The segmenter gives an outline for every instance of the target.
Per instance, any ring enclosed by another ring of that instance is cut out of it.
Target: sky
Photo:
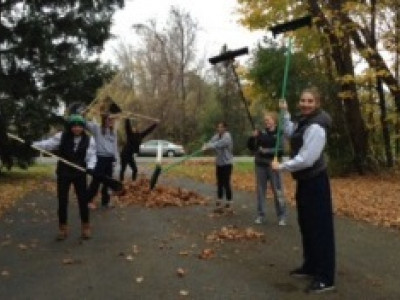
[[[198,34],[197,48],[199,52],[199,58],[204,57],[210,57],[218,54],[223,44],[227,44],[229,49],[235,49],[247,46],[251,50],[263,37],[267,33],[264,31],[250,31],[237,23],[239,17],[235,12],[237,5],[236,0],[126,0],[125,7],[121,10],[117,11],[114,16],[111,31],[115,38],[107,42],[104,51],[101,56],[102,60],[106,62],[108,61],[115,62],[114,50],[121,41],[134,45],[138,38],[131,25],[138,23],[146,23],[146,21],[153,18],[160,22],[160,29],[166,20],[171,6],[175,6],[189,13],[195,21],[197,21],[201,30]],[[245,58],[240,58],[241,61],[245,61]]]

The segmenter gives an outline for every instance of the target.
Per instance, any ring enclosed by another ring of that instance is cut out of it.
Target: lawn
[[[0,181],[0,216],[8,209],[15,205],[16,201],[28,193],[35,189],[42,188],[44,183],[45,179],[49,178],[54,172],[54,165],[36,164],[26,170],[15,168],[10,171],[6,171],[1,174]]]

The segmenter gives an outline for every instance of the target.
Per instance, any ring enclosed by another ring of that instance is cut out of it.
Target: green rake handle
[[[170,164],[162,170],[164,171],[162,172],[166,172],[172,168],[182,163],[195,156],[199,154],[204,150],[200,149],[199,149],[190,154],[185,156],[180,160],[176,162]]]
[[[288,43],[288,49],[286,55],[284,73],[283,83],[282,84],[281,99],[285,99],[288,79],[290,62],[292,46],[292,39],[290,36]],[[280,109],[279,114],[277,132],[277,139],[274,151],[274,160],[277,161],[278,153],[281,141],[282,129],[283,113],[282,109]]]

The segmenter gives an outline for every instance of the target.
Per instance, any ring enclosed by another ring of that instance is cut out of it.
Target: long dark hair
[[[101,117],[101,130],[103,135],[107,134],[106,133],[106,122],[109,117],[109,114],[102,114]],[[114,126],[111,126],[109,127],[110,131],[111,136],[114,132]]]

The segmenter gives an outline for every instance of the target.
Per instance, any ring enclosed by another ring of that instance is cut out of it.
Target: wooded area
[[[105,65],[98,59],[105,41],[110,38],[111,19],[114,12],[125,4],[123,0],[85,1],[2,1],[2,15],[0,29],[0,115],[3,131],[11,130],[30,140],[43,136],[57,121],[59,109],[73,102],[89,103],[94,99],[112,98],[125,110],[159,118],[161,122],[154,136],[181,143],[189,150],[194,149],[210,137],[218,120],[226,120],[235,141],[235,153],[246,154],[245,140],[252,133],[233,73],[228,64],[211,65],[199,54],[197,38],[201,25],[188,13],[176,7],[171,7],[166,25],[154,20],[139,24],[132,20],[132,33],[140,37],[140,43],[133,45],[121,42],[115,54],[118,62],[116,66]],[[331,132],[328,152],[333,172],[342,173],[356,170],[360,173],[394,166],[400,155],[400,92],[399,85],[400,13],[397,0],[346,1],[342,0],[320,1],[238,0],[238,9],[243,27],[265,30],[265,37],[256,49],[251,49],[249,64],[236,66],[252,114],[259,126],[262,113],[266,108],[276,110],[283,74],[287,35],[274,39],[267,29],[272,26],[307,15],[312,15],[313,25],[290,33],[294,42],[293,57],[289,75],[287,99],[291,110],[295,110],[300,91],[310,85],[317,85],[325,95],[324,106],[334,119],[334,127]],[[22,149],[11,154],[24,166],[31,156]],[[7,164],[8,146],[3,138],[0,145],[3,164]],[[221,51],[229,50],[221,35]],[[142,128],[147,125],[142,121],[136,124]]]

